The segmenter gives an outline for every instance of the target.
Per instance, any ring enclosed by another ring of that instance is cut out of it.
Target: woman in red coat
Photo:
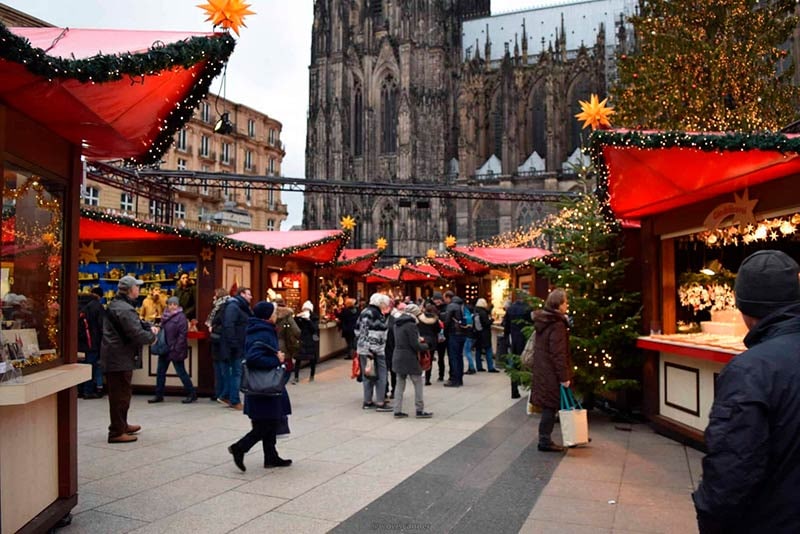
[[[568,320],[566,314],[568,305],[566,292],[562,289],[555,289],[547,297],[544,308],[534,312],[534,323],[536,334],[532,375],[531,402],[541,407],[542,411],[539,427],[539,436],[538,451],[555,452],[563,451],[563,447],[554,444],[551,437],[555,421],[555,415],[560,405],[560,384],[569,388],[571,377],[571,362],[569,348]]]

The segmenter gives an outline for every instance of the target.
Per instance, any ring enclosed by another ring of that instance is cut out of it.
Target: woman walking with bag
[[[560,406],[560,386],[569,387],[571,379],[571,361],[569,349],[569,341],[568,320],[566,315],[568,304],[566,292],[562,289],[555,289],[547,297],[544,308],[534,312],[534,323],[536,333],[530,402],[540,407],[542,411],[539,427],[539,437],[538,450],[545,452],[562,452],[564,448],[553,443],[551,436],[555,422],[555,416]]]
[[[265,468],[290,466],[293,460],[280,458],[276,449],[276,435],[284,416],[291,414],[291,403],[287,392],[284,387],[282,393],[275,396],[245,395],[244,412],[251,420],[252,430],[227,449],[233,457],[235,465],[242,471],[246,471],[244,456],[258,441],[262,442]],[[245,345],[245,364],[250,369],[269,371],[281,366],[284,360],[284,354],[278,350],[278,340],[274,322],[276,309],[273,303],[261,301],[253,308],[253,316],[249,317]]]
[[[395,345],[392,357],[393,361],[393,367],[397,375],[397,384],[394,411],[394,418],[404,418],[409,417],[407,413],[402,412],[403,397],[407,378],[411,380],[414,386],[416,415],[417,418],[430,418],[434,414],[424,411],[422,371],[419,361],[419,353],[423,350],[428,350],[428,346],[422,343],[417,323],[421,310],[416,304],[407,304],[403,313],[395,319],[394,329]]]

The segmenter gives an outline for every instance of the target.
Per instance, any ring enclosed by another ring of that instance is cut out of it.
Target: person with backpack
[[[158,354],[158,360],[155,397],[148,400],[148,403],[160,403],[164,401],[164,392],[167,370],[171,362],[185,389],[186,397],[181,402],[185,404],[194,403],[197,399],[197,394],[190,377],[185,368],[184,362],[188,354],[188,320],[183,312],[177,297],[173,296],[167,299],[167,306],[161,318],[161,326],[167,346],[166,352]]]
[[[447,291],[444,296],[446,301],[449,297],[449,302],[446,307],[443,321],[445,325],[446,334],[448,342],[448,346],[447,351],[449,359],[450,373],[449,380],[443,385],[446,387],[459,387],[463,386],[464,365],[463,360],[464,347],[470,327],[466,323],[464,312],[463,300],[451,291]]]
[[[302,306],[301,313],[296,316],[295,321],[301,332],[300,338],[301,342],[299,349],[295,357],[293,385],[299,383],[299,374],[301,362],[305,360],[309,361],[310,369],[310,373],[309,382],[314,382],[316,365],[318,359],[319,341],[319,317],[313,312],[314,306],[310,301],[305,301]]]
[[[105,312],[100,300],[104,294],[100,287],[94,287],[88,295],[80,295],[79,300],[78,327],[78,351],[85,353],[84,363],[92,366],[92,378],[78,386],[78,397],[86,399],[92,399],[103,398],[103,378],[99,363],[100,359],[100,350],[103,332],[103,323]]]
[[[476,324],[474,308],[469,303],[464,303],[462,307],[462,311],[464,319],[465,331],[464,356],[466,357],[468,364],[468,369],[465,373],[471,375],[476,373],[475,359],[474,356],[473,351],[476,334],[475,322]]]
[[[229,367],[221,347],[223,331],[223,323],[225,308],[230,298],[228,291],[224,288],[219,288],[215,290],[215,297],[211,311],[205,323],[209,331],[211,353],[213,362],[215,383],[215,393],[211,400],[229,406],[229,401],[227,397],[229,377]]]

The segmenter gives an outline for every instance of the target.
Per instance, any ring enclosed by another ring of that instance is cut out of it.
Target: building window
[[[93,186],[88,186],[90,187],[86,187],[84,197],[84,204],[88,206],[99,206],[99,196],[100,192],[98,188]]]
[[[267,230],[272,231],[276,230],[275,229],[275,221],[272,219],[268,219],[267,222]]]
[[[246,201],[250,202],[252,199],[252,185],[248,183],[248,184],[245,185],[245,197]]]
[[[252,168],[252,151],[246,149],[245,154],[245,159],[244,163],[246,171],[247,170],[251,170]]]
[[[353,152],[355,156],[361,156],[363,153],[363,143],[364,139],[363,132],[363,94],[360,86],[356,86],[354,101],[354,112],[353,123],[354,127],[353,132]]]
[[[382,210],[380,221],[380,236],[386,238],[388,241],[388,245],[384,253],[388,255],[393,255],[394,231],[394,220],[395,216],[392,210],[387,205],[387,209]]]
[[[210,190],[208,184],[208,180],[204,179],[200,188],[201,193],[204,195],[208,195],[210,194]],[[206,171],[204,170],[204,172],[208,172]]]
[[[275,194],[275,189],[271,187],[267,191],[267,201],[269,209],[273,209]]]
[[[488,240],[499,234],[499,203],[495,200],[483,200],[480,206],[480,217],[476,217],[475,226],[475,239],[480,241],[483,240]]]
[[[200,149],[200,156],[205,157],[209,157],[209,148],[210,144],[208,136],[201,136]]]
[[[185,128],[178,131],[177,135],[176,148],[181,151],[186,151],[187,147],[187,131]]]
[[[222,152],[220,160],[222,163],[229,164],[230,162],[230,144],[228,143],[223,143],[222,146]]]
[[[127,192],[123,192],[120,196],[120,210],[124,212],[132,212],[134,209],[133,198],[131,194]]]
[[[268,139],[268,143],[273,146],[275,145],[275,130],[271,128],[269,130]]]
[[[229,198],[229,183],[228,181],[224,181],[222,186],[223,194],[227,200],[228,196]]]
[[[256,127],[255,120],[251,119],[248,119],[248,136],[252,138],[256,136]]]
[[[177,170],[181,171],[185,171],[187,168],[187,160],[182,158],[178,158],[177,161]]]
[[[210,123],[211,119],[210,106],[208,102],[201,102],[201,119],[203,122]]]
[[[273,175],[275,171],[275,160],[274,158],[270,158],[269,161],[268,173],[269,175]]]
[[[397,85],[393,77],[389,76],[384,81],[381,87],[381,152],[385,154],[395,153],[397,141],[396,135],[397,119]]]
[[[185,204],[181,203],[176,203],[174,206],[174,217],[177,219],[185,219],[186,217],[186,208]]]
[[[152,218],[161,218],[163,211],[163,202],[161,202],[151,199],[149,205],[149,212]]]

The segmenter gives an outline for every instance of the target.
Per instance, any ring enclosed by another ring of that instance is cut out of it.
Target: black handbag
[[[242,371],[240,387],[240,391],[246,395],[259,396],[281,396],[285,388],[284,379],[285,367],[282,365],[268,370],[248,367],[245,359],[242,363]],[[265,344],[264,345],[276,352],[275,349]]]

